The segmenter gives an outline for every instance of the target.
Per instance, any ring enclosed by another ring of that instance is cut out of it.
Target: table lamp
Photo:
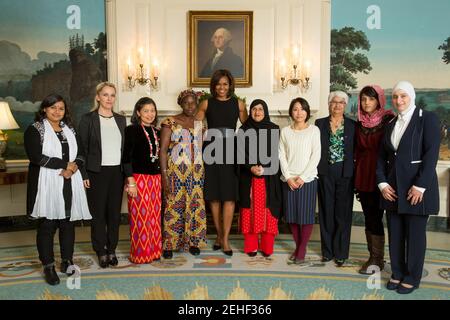
[[[6,164],[5,160],[2,155],[6,149],[8,136],[7,134],[2,132],[2,129],[15,129],[19,128],[19,127],[12,114],[8,103],[4,101],[0,101],[0,171],[6,171]]]

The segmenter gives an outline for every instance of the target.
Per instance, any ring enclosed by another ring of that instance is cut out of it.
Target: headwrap
[[[279,128],[279,126],[272,122],[271,122],[269,114],[268,107],[265,101],[260,99],[256,99],[251,103],[249,111],[249,116],[245,123],[240,127],[245,131],[248,129],[252,128],[257,130],[262,129],[275,129]],[[260,104],[263,106],[264,112],[264,117],[262,121],[258,122],[257,122],[252,118],[251,113],[252,108]]]
[[[250,195],[251,191],[252,175],[250,171],[251,166],[256,165],[261,165],[266,168],[267,168],[271,165],[267,164],[262,165],[259,154],[260,150],[259,142],[260,136],[263,132],[258,131],[261,129],[267,129],[267,150],[271,153],[266,156],[270,157],[275,156],[278,162],[278,154],[275,155],[271,152],[272,148],[278,152],[278,138],[276,141],[272,141],[271,136],[271,130],[279,130],[279,126],[270,121],[269,111],[266,102],[260,99],[255,99],[250,106],[250,115],[244,124],[240,127],[244,132],[250,129],[255,129],[257,138],[257,155],[256,163],[250,163],[250,151],[249,142],[247,141],[242,145],[238,145],[238,152],[245,152],[245,164],[240,166],[240,186],[239,190],[240,204],[241,208],[248,208],[252,207],[252,200]],[[272,215],[278,219],[281,215],[281,207],[282,195],[279,166],[277,166],[277,172],[271,175],[266,174],[261,177],[265,179],[266,195],[266,205]],[[262,121],[256,122],[251,116],[251,110],[260,103],[263,107],[264,111],[264,117]]]
[[[371,87],[377,92],[378,96],[378,106],[374,113],[370,115],[363,111],[361,105],[361,92],[359,93],[358,98],[358,121],[360,121],[363,127],[368,128],[372,128],[378,126],[383,120],[386,115],[395,115],[391,110],[385,110],[386,100],[385,96],[384,91],[380,86],[376,85],[370,85],[366,87]]]
[[[392,94],[393,94],[398,90],[402,90],[406,92],[410,98],[411,100],[410,104],[407,109],[407,110],[411,108],[411,107],[415,105],[415,100],[416,96],[414,87],[413,86],[410,82],[405,81],[401,81],[397,83],[393,89]]]
[[[191,89],[185,89],[187,90],[183,90],[178,96],[177,100],[177,104],[181,106],[182,101],[186,98],[186,97],[191,96],[195,99],[196,103],[198,103],[198,93]]]

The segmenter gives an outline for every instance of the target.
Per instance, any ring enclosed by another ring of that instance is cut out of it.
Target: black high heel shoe
[[[233,255],[233,251],[231,249],[229,250],[225,250],[222,252],[226,255],[231,256]]]
[[[50,285],[58,285],[60,282],[60,280],[56,272],[55,267],[53,264],[52,266],[44,267],[44,273],[45,281]]]
[[[60,267],[61,274],[62,273],[64,273],[68,276],[73,276],[71,275],[75,274],[75,270],[71,269],[73,270],[71,272],[67,272],[69,266],[73,266],[74,265],[72,259],[68,259],[70,260],[62,260]]]
[[[220,244],[218,244],[214,243],[213,248],[214,251],[220,250],[222,248]]]
[[[117,266],[118,264],[118,260],[115,254],[111,254],[109,255],[108,256],[108,261],[109,265],[113,266]]]
[[[192,245],[189,249],[190,254],[194,255],[192,256],[196,256],[200,255],[200,249],[197,247],[193,247]]]
[[[166,259],[172,259],[173,255],[173,254],[172,250],[164,250],[163,253],[163,258]]]
[[[102,255],[98,257],[99,262],[99,266],[104,269],[104,268],[108,268],[109,264],[108,260],[107,255]]]

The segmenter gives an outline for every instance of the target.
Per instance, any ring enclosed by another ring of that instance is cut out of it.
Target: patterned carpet
[[[144,265],[135,265],[128,261],[129,242],[124,240],[120,241],[118,250],[119,266],[107,269],[100,269],[89,242],[77,242],[74,261],[80,268],[82,274],[77,278],[68,278],[60,273],[61,284],[55,287],[49,286],[43,280],[35,246],[0,248],[0,299],[134,299],[155,300],[210,299],[214,300],[235,299],[247,300],[278,299],[286,300],[291,299],[334,300],[349,299],[387,300],[406,299],[450,299],[450,251],[428,249],[421,288],[408,295],[400,295],[383,287],[390,274],[389,263],[381,275],[381,281],[378,289],[376,279],[368,281],[368,277],[358,274],[357,270],[367,257],[366,244],[351,244],[351,259],[341,268],[336,268],[333,262],[320,263],[320,243],[312,240],[308,247],[307,264],[302,266],[288,264],[289,253],[293,251],[294,245],[290,237],[284,235],[277,238],[274,255],[269,258],[265,258],[259,254],[252,259],[242,252],[243,244],[242,237],[237,236],[232,239],[233,257],[229,257],[209,249],[202,250],[201,256],[194,257],[187,253],[175,253],[172,260],[162,260]],[[59,248],[55,247],[55,253],[59,253]]]

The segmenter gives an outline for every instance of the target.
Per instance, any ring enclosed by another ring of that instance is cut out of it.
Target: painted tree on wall
[[[444,42],[443,44],[438,47],[439,50],[443,50],[444,51],[442,59],[446,64],[449,64],[450,62],[450,37],[448,37]]]
[[[331,35],[331,68],[330,72],[331,90],[338,90],[347,91],[357,88],[357,80],[353,75],[359,72],[367,74],[373,69],[367,57],[361,50],[368,51],[370,50],[370,44],[364,32],[356,30],[352,27],[345,27],[339,30],[332,28]]]

